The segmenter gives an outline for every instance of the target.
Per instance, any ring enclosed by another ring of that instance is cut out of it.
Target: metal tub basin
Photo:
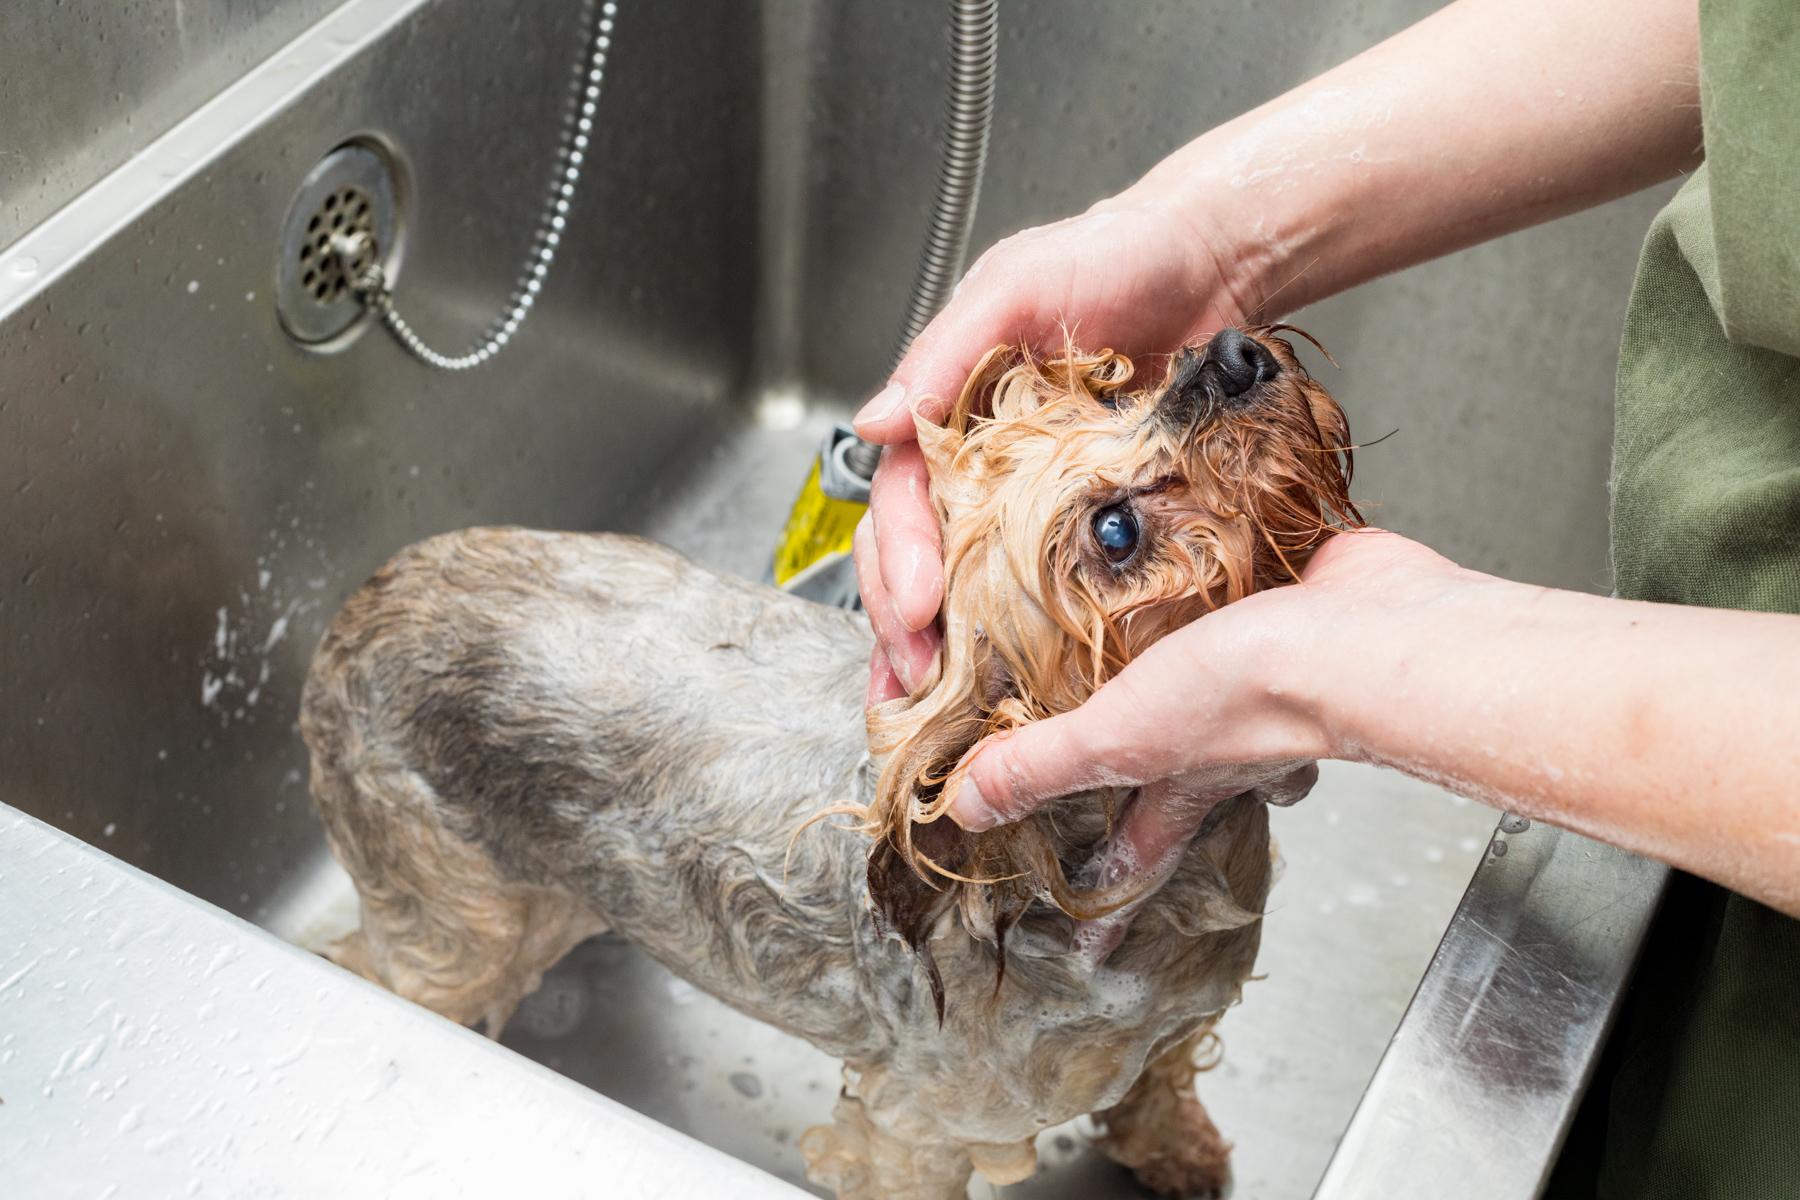
[[[116,107],[71,107],[53,87],[10,100],[39,161],[0,154],[0,193],[17,196],[0,230],[0,462],[6,567],[0,586],[0,801],[105,852],[97,857],[2,813],[20,846],[132,880],[225,940],[247,939],[331,1005],[359,984],[323,962],[271,949],[229,913],[304,948],[354,920],[353,899],[311,816],[295,711],[309,652],[341,599],[400,545],[482,522],[645,532],[715,565],[758,578],[822,429],[881,382],[929,205],[944,68],[939,4],[624,2],[584,186],[540,304],[503,356],[454,376],[412,362],[376,329],[321,353],[289,338],[273,302],[289,204],[318,160],[353,138],[384,147],[398,168],[404,256],[396,293],[425,338],[457,348],[504,304],[542,206],[586,13],[558,0],[355,0],[334,9],[269,3],[250,25],[214,13],[147,66],[83,60],[85,74],[121,80]],[[1387,1090],[1442,1099],[1439,1145],[1468,1136],[1451,1118],[1498,1094],[1535,1112],[1484,1195],[1531,1196],[1602,1029],[1656,880],[1628,864],[1597,875],[1602,852],[1542,829],[1493,837],[1494,813],[1398,775],[1329,764],[1312,799],[1274,818],[1286,866],[1268,915],[1259,980],[1222,1025],[1226,1057],[1199,1087],[1236,1152],[1237,1196],[1308,1196],[1350,1127],[1334,1195],[1405,1177],[1383,1154]],[[1475,566],[1559,586],[1604,588],[1604,489],[1612,353],[1635,244],[1656,197],[1623,203],[1368,286],[1301,317],[1346,366],[1330,380],[1361,434],[1402,431],[1359,462],[1359,490],[1377,518]],[[1308,0],[1238,8],[1010,0],[1003,5],[999,107],[975,243],[1078,209],[1125,184],[1179,142],[1424,15],[1425,0],[1389,0],[1357,11]],[[774,1177],[802,1183],[796,1135],[828,1117],[837,1068],[812,1048],[741,1018],[622,944],[602,939],[580,946],[518,1014],[505,1046]],[[64,1061],[48,1028],[19,1017],[0,1051],[0,1127],[40,1110],[39,1134],[0,1147],[69,1165],[67,1194],[94,1194],[99,1160],[148,1152],[118,1114],[64,1124],[29,1065]],[[1577,1002],[1551,1011],[1587,1034],[1541,1050],[1568,1068],[1508,1082],[1457,1070],[1469,1024],[1486,997],[1529,1026],[1545,989],[1578,976]],[[1006,1196],[1131,1196],[1131,1180],[1087,1150],[1079,1124],[1043,1136],[1041,1173]],[[1495,990],[1528,928],[1537,964],[1556,963],[1559,932],[1606,901],[1621,954],[1569,941],[1588,974],[1555,967],[1533,987]],[[88,937],[81,922],[30,922],[0,913],[0,981],[28,962],[74,961]],[[0,46],[0,79],[71,28],[33,0]],[[63,1011],[42,968],[11,983],[46,1023]],[[248,987],[223,998],[244,1030],[273,1019]],[[90,974],[82,998],[129,985],[124,968]],[[1548,280],[1580,322],[1558,320],[1535,300]],[[462,1036],[421,1013],[407,1037]],[[202,983],[171,958],[171,997]]]

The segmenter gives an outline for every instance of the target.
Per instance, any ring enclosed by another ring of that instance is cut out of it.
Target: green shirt
[[[1800,614],[1800,0],[1701,0],[1701,86],[1706,161],[1653,223],[1643,250],[1624,330],[1617,385],[1611,526],[1616,588],[1625,598]],[[1676,875],[1547,1195],[1615,1200],[1753,1200],[1800,1197],[1800,923],[1687,875]]]

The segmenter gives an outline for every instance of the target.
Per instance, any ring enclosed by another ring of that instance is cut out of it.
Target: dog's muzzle
[[[1182,429],[1193,428],[1216,413],[1254,402],[1258,386],[1278,377],[1282,369],[1270,351],[1254,338],[1232,327],[1218,331],[1200,351],[1184,350],[1177,359],[1170,381],[1158,402],[1158,414],[1169,424]]]
[[[1216,333],[1204,349],[1202,374],[1215,384],[1221,396],[1228,401],[1245,396],[1257,385],[1274,378],[1280,373],[1280,367],[1270,352],[1254,339],[1235,329],[1227,328]]]

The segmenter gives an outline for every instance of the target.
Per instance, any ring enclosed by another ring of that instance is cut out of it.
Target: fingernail
[[[905,405],[906,397],[904,388],[897,383],[891,383],[863,406],[854,419],[854,424],[859,425],[882,421],[892,416]]]
[[[917,545],[907,547],[907,553],[900,566],[900,584],[891,594],[895,619],[904,627],[913,632],[919,632],[935,618],[935,611],[926,614],[922,621],[910,618],[901,606],[900,597],[915,597],[920,590],[921,579],[928,565],[926,552]]]
[[[917,649],[905,640],[887,648],[887,656],[890,669],[903,687],[909,694],[915,689],[919,676],[915,661]],[[891,601],[888,606],[892,620],[893,606]]]
[[[886,654],[878,646],[872,654],[869,684],[865,697],[865,708],[872,708],[903,695],[901,686]]]
[[[891,657],[890,661],[892,672],[904,690],[909,694],[916,689],[916,679],[910,663],[905,654],[896,654]]]
[[[987,803],[976,782],[966,775],[952,801],[950,815],[963,830],[973,832],[985,831],[999,824],[998,816]]]

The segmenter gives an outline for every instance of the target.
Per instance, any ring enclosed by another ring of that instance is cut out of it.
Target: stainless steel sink
[[[352,916],[311,814],[294,715],[308,654],[338,602],[395,548],[432,532],[489,522],[648,532],[708,562],[757,577],[822,427],[879,381],[903,305],[933,180],[943,24],[940,4],[625,2],[586,185],[555,274],[526,330],[494,365],[457,377],[425,371],[374,332],[329,355],[291,344],[272,307],[277,248],[291,196],[316,160],[354,136],[393,146],[411,182],[400,298],[433,341],[468,340],[500,305],[531,235],[584,13],[560,0],[356,0],[338,7],[269,0],[249,27],[214,13],[135,74],[87,44],[83,74],[120,80],[116,105],[76,116],[61,87],[9,96],[11,119],[40,138],[0,161],[0,546],[0,799],[189,894],[305,945]],[[1659,199],[1645,196],[1367,286],[1302,316],[1346,366],[1330,379],[1361,434],[1401,431],[1357,464],[1373,516],[1475,566],[1559,586],[1603,589],[1606,452],[1613,349],[1639,232]],[[1389,773],[1329,765],[1312,800],[1275,818],[1284,856],[1257,982],[1222,1027],[1227,1056],[1200,1091],[1236,1149],[1239,1197],[1304,1197],[1320,1179],[1478,864],[1487,862],[1494,814]],[[1003,5],[999,107],[976,245],[1116,190],[1173,145],[1423,15],[1429,0],[1344,6],[1289,0],[1238,8],[1011,0]],[[774,1174],[798,1181],[797,1133],[826,1116],[837,1083],[831,1062],[677,982],[628,947],[603,940],[580,947],[518,1016],[507,1046]],[[1130,1181],[1087,1153],[1078,1127],[1045,1135],[1042,1174],[1007,1196],[1131,1195]],[[1,20],[0,80],[76,35],[49,0],[30,0]],[[0,1061],[0,1114],[33,1101]]]

